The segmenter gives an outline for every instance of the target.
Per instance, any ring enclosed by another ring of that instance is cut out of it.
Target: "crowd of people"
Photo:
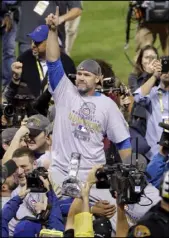
[[[84,60],[76,67],[70,55],[77,31],[83,9],[81,1],[3,1],[1,18],[3,39],[3,88],[1,114],[2,129],[1,134],[1,159],[4,178],[1,182],[1,190],[2,210],[1,225],[2,237],[168,237],[169,231],[169,52],[167,38],[162,41],[165,59],[161,57],[152,42],[144,42],[137,45],[137,55],[133,70],[128,77],[128,85],[124,84],[116,75],[111,66],[105,59],[94,58]],[[19,43],[19,57],[14,59],[15,37]],[[16,169],[7,167],[11,161],[15,164]],[[146,23],[142,24],[138,30],[138,35],[142,25],[145,33]],[[164,28],[169,30],[169,22]]]

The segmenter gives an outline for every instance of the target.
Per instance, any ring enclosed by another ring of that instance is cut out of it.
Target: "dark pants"
[[[2,85],[3,87],[9,84],[10,80],[11,80],[12,76],[11,66],[13,62],[14,62],[16,58],[15,57],[15,42],[16,36],[17,24],[14,20],[13,25],[11,31],[7,32],[3,29],[2,34],[2,43],[3,55],[2,60],[3,58],[2,69]]]

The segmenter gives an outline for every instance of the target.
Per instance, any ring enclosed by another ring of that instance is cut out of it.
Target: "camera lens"
[[[11,105],[7,105],[4,109],[4,114],[6,117],[10,117],[14,116],[14,107]]]

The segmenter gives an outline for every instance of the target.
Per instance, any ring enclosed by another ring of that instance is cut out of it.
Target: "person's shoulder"
[[[32,50],[30,49],[26,50],[25,52],[18,56],[17,61],[24,61],[30,58],[35,58],[32,53]]]

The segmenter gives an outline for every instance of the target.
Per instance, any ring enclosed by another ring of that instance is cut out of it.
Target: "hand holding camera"
[[[91,186],[97,182],[98,181],[96,175],[97,170],[103,168],[103,166],[101,165],[95,165],[89,172],[87,179],[87,183]]]
[[[146,72],[150,74],[152,74],[157,78],[161,75],[162,67],[161,62],[156,59],[153,60],[147,65]]]
[[[27,189],[27,183],[23,186],[22,186],[19,192],[18,196],[22,199],[24,199],[26,196],[30,191],[30,189]]]
[[[127,96],[124,95],[120,96],[120,103],[121,107],[125,106],[123,107],[128,107],[131,103],[131,99]]]
[[[43,183],[44,188],[48,189],[47,190],[47,192],[50,191],[50,184],[49,179],[45,177],[45,179],[43,176],[39,176],[40,179]]]
[[[167,123],[161,122],[163,123],[159,123],[159,125],[162,129],[163,127],[163,132],[160,139],[159,143],[160,147],[160,152],[164,157],[165,155],[165,157],[169,155],[169,124]]]
[[[93,184],[95,184],[97,181],[97,179],[95,175],[97,170],[103,167],[101,166],[103,165],[97,165],[95,166],[90,170],[85,184],[81,184],[80,186],[81,190],[81,197],[83,198],[87,197],[88,199],[90,191],[90,190]]]

